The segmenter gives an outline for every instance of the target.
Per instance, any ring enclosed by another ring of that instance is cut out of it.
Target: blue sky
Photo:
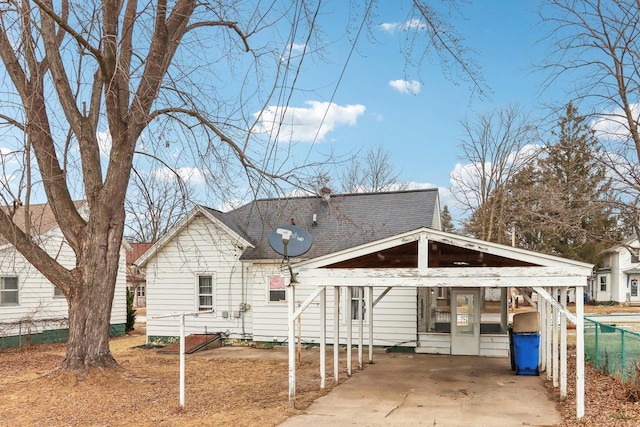
[[[343,36],[348,8],[340,3],[331,1],[327,14],[320,16],[329,40],[336,41],[327,47],[326,54],[330,61],[315,61],[305,64],[298,87],[314,89],[296,94],[288,106],[298,119],[294,138],[314,145],[314,150],[345,153],[379,144],[391,153],[391,162],[401,174],[400,181],[442,188],[441,197],[446,204],[449,200],[445,191],[450,185],[449,174],[460,160],[458,146],[462,137],[460,122],[466,116],[473,118],[481,113],[516,104],[532,114],[546,114],[542,105],[553,102],[566,102],[560,89],[541,91],[544,76],[532,68],[548,54],[548,46],[539,42],[545,34],[535,10],[536,2],[505,0],[491,0],[462,4],[460,16],[454,16],[451,22],[464,39],[464,44],[477,53],[474,57],[480,66],[480,71],[490,91],[488,99],[472,95],[472,86],[465,82],[457,83],[446,78],[438,62],[423,64],[422,69],[408,68],[399,47],[401,38],[407,34],[399,29],[407,22],[409,2],[383,2],[377,10],[369,36],[363,32],[338,85],[338,80],[349,55],[350,44]],[[318,127],[316,118],[325,111],[328,102],[336,104],[325,120],[325,127],[314,140]],[[311,148],[303,143],[297,145],[301,155]],[[303,130],[300,121],[307,123],[312,129]]]

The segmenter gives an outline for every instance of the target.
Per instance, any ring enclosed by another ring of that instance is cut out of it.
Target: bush
[[[129,332],[134,330],[135,321],[136,317],[136,311],[133,307],[134,296],[134,292],[131,292],[128,287],[126,290],[126,304],[127,308],[126,325],[125,332]]]

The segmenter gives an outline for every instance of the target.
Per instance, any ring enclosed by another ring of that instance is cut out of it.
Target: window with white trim
[[[213,275],[199,275],[198,278],[198,311],[212,310],[214,305],[214,290]]]
[[[601,275],[599,280],[600,282],[600,291],[607,291],[607,276],[603,275]]]
[[[138,286],[136,289],[136,293],[137,297],[145,297],[146,290],[144,285],[138,285]]]
[[[65,297],[64,294],[61,289],[55,286],[54,287],[54,292],[53,294],[54,298],[63,298]]]
[[[344,286],[343,291],[341,298],[343,302],[343,313],[342,318],[343,322],[347,323],[347,308],[346,304],[351,304],[351,320],[358,320],[358,312],[359,290],[361,289],[363,290],[362,309],[362,317],[365,322],[367,321],[367,305],[366,305],[368,289],[359,287],[351,287],[351,295],[348,294],[348,288]]]
[[[18,277],[0,277],[0,305],[6,306],[15,305],[19,305],[19,300]]]
[[[268,302],[286,302],[285,278],[280,276],[270,276],[268,286]]]

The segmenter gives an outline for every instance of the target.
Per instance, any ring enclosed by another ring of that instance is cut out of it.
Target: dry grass
[[[216,358],[214,349],[206,356],[188,356],[187,364],[185,409],[179,406],[179,364],[177,355],[162,355],[151,349],[138,348],[144,343],[144,335],[133,335],[112,340],[112,352],[121,365],[119,370],[91,372],[84,381],[77,382],[74,376],[55,370],[64,355],[64,345],[44,345],[21,351],[13,350],[0,352],[0,412],[3,425],[57,426],[61,425],[80,426],[96,425],[183,426],[230,425],[241,426],[272,426],[297,413],[326,391],[319,391],[319,378],[317,361],[304,359],[298,368],[296,409],[288,405],[288,364],[286,358]],[[269,356],[275,350],[258,350]]]

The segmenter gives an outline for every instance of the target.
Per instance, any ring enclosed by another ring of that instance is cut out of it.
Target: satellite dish
[[[284,225],[273,228],[268,237],[269,243],[273,250],[282,255],[287,256],[299,256],[304,254],[311,248],[312,242],[312,237],[307,231],[294,225]]]

